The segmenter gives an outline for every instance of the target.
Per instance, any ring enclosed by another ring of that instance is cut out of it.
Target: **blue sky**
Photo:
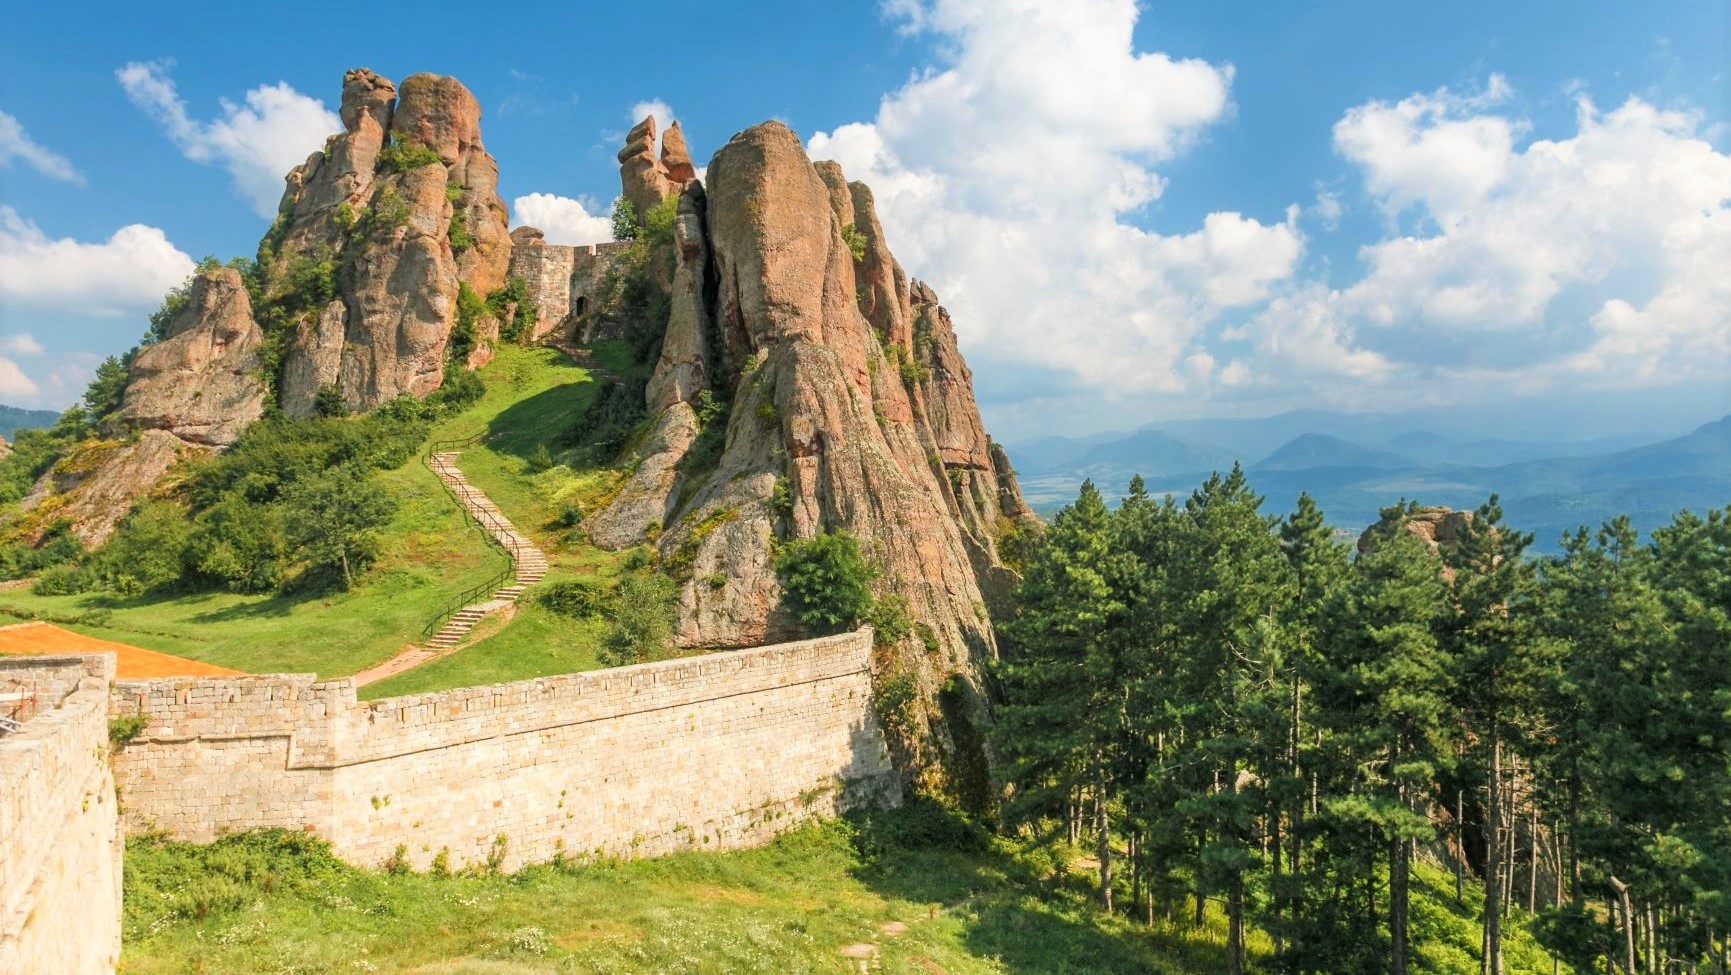
[[[893,249],[914,274],[932,281],[953,311],[990,426],[1004,438],[1135,425],[1168,416],[1261,414],[1299,406],[1379,410],[1527,396],[1600,399],[1674,388],[1676,422],[1731,412],[1731,296],[1710,267],[1731,267],[1731,169],[1725,14],[1721,2],[1456,4],[1182,2],[1134,6],[1122,0],[893,0],[889,4],[513,4],[458,13],[308,4],[293,8],[168,4],[10,5],[0,48],[0,402],[60,407],[75,397],[95,360],[128,348],[185,259],[251,253],[267,222],[273,161],[316,148],[321,110],[334,110],[343,70],[364,65],[395,79],[423,70],[457,76],[477,94],[507,203],[545,193],[513,213],[559,235],[587,234],[618,188],[613,153],[634,112],[657,102],[680,119],[699,165],[735,130],[776,116],[876,188]]]

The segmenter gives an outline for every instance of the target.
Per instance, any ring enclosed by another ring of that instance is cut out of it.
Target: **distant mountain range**
[[[1030,503],[1048,517],[1072,499],[1083,478],[1091,478],[1109,498],[1121,494],[1132,475],[1141,474],[1152,492],[1188,494],[1211,472],[1242,461],[1255,489],[1264,494],[1271,514],[1290,510],[1300,492],[1309,491],[1337,527],[1354,532],[1376,520],[1379,509],[1404,498],[1459,508],[1477,507],[1493,491],[1499,494],[1509,522],[1536,535],[1536,546],[1553,551],[1562,533],[1583,524],[1593,527],[1618,514],[1628,514],[1643,532],[1666,523],[1678,509],[1701,511],[1731,504],[1731,415],[1682,436],[1646,443],[1629,443],[1630,436],[1590,441],[1459,440],[1427,429],[1398,430],[1399,414],[1332,414],[1321,411],[1302,411],[1261,420],[1184,421],[1101,438],[1044,438],[1029,447],[1007,447]],[[1341,434],[1356,429],[1358,439]]]
[[[0,435],[10,441],[14,439],[17,431],[21,429],[50,428],[60,416],[60,412],[48,410],[36,410],[0,405]]]

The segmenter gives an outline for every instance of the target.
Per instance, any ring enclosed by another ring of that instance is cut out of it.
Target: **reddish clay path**
[[[242,676],[243,672],[84,635],[42,622],[28,622],[0,627],[0,654],[29,655],[112,653],[116,654],[116,677],[124,679],[175,677]]]

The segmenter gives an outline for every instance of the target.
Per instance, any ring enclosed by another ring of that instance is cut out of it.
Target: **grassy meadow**
[[[390,874],[345,866],[314,839],[287,833],[242,834],[206,847],[135,837],[127,848],[124,969],[125,975],[394,972],[422,975],[545,975],[549,973],[664,973],[668,975],[859,972],[864,955],[871,972],[907,975],[1061,975],[1065,973],[1207,975],[1224,970],[1224,918],[1212,902],[1202,926],[1193,926],[1188,907],[1150,926],[1097,911],[1091,876],[1075,851],[996,838],[929,803],[915,802],[910,808],[803,826],[760,849],[720,853],[692,852],[654,860],[537,866],[509,875]],[[1415,974],[1466,975],[1478,971],[1474,890],[1457,907],[1450,874],[1421,866],[1415,891]],[[1552,966],[1515,918],[1510,947],[1510,975],[1549,975]],[[1271,945],[1261,932],[1251,933],[1252,964],[1266,963]]]

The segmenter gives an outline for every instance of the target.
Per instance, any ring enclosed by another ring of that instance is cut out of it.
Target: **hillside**
[[[46,429],[53,426],[60,414],[56,411],[27,409],[4,405],[0,405],[0,436],[8,440],[14,440],[18,431],[22,429]]]
[[[1383,449],[1368,448],[1327,434],[1300,434],[1248,469],[1253,487],[1267,497],[1272,511],[1289,512],[1301,491],[1313,496],[1334,524],[1354,533],[1377,520],[1379,510],[1403,498],[1456,508],[1474,508],[1496,491],[1512,524],[1533,532],[1540,551],[1553,551],[1562,533],[1627,513],[1641,532],[1663,525],[1680,509],[1702,512],[1731,503],[1731,416],[1674,439],[1604,452],[1497,463],[1509,453],[1539,447],[1514,447],[1507,441],[1491,442],[1476,465],[1441,460],[1475,452],[1473,445],[1431,435],[1401,436],[1387,442],[1401,449],[1404,457]],[[1190,470],[1149,474],[1135,465],[1133,453],[1116,449],[1121,441],[1092,447],[1089,453],[1131,458],[1128,463],[1087,467],[1076,465],[1023,472],[1031,505],[1048,516],[1071,500],[1083,478],[1093,478],[1108,496],[1116,496],[1134,473],[1144,473],[1150,491],[1187,494],[1213,470],[1230,466],[1231,460]],[[1424,449],[1444,441],[1449,447],[1439,451]],[[1577,451],[1603,446],[1578,443]]]
[[[1282,445],[1267,456],[1249,466],[1252,471],[1298,470],[1312,468],[1351,468],[1398,469],[1414,466],[1411,459],[1389,451],[1366,447],[1344,439],[1323,434],[1304,434]]]
[[[48,619],[82,632],[254,673],[312,672],[326,678],[348,675],[384,660],[415,640],[453,594],[482,581],[500,569],[501,559],[462,519],[460,512],[415,452],[414,458],[380,476],[397,510],[381,534],[382,554],[375,568],[350,591],[312,594],[166,593],[123,596],[101,591],[55,597],[17,589],[0,592],[0,617]],[[622,555],[597,549],[556,525],[557,508],[603,491],[615,476],[605,467],[530,469],[529,460],[539,446],[555,445],[569,418],[595,397],[596,375],[553,349],[504,348],[479,373],[488,390],[481,400],[431,429],[429,442],[487,432],[490,439],[463,452],[464,471],[550,553],[553,571],[545,582],[613,577]],[[597,667],[593,649],[604,629],[594,620],[572,620],[551,614],[531,597],[507,621],[491,620],[460,653],[366,689],[369,697],[495,682]],[[597,349],[596,358],[628,372],[630,358],[618,342]]]

